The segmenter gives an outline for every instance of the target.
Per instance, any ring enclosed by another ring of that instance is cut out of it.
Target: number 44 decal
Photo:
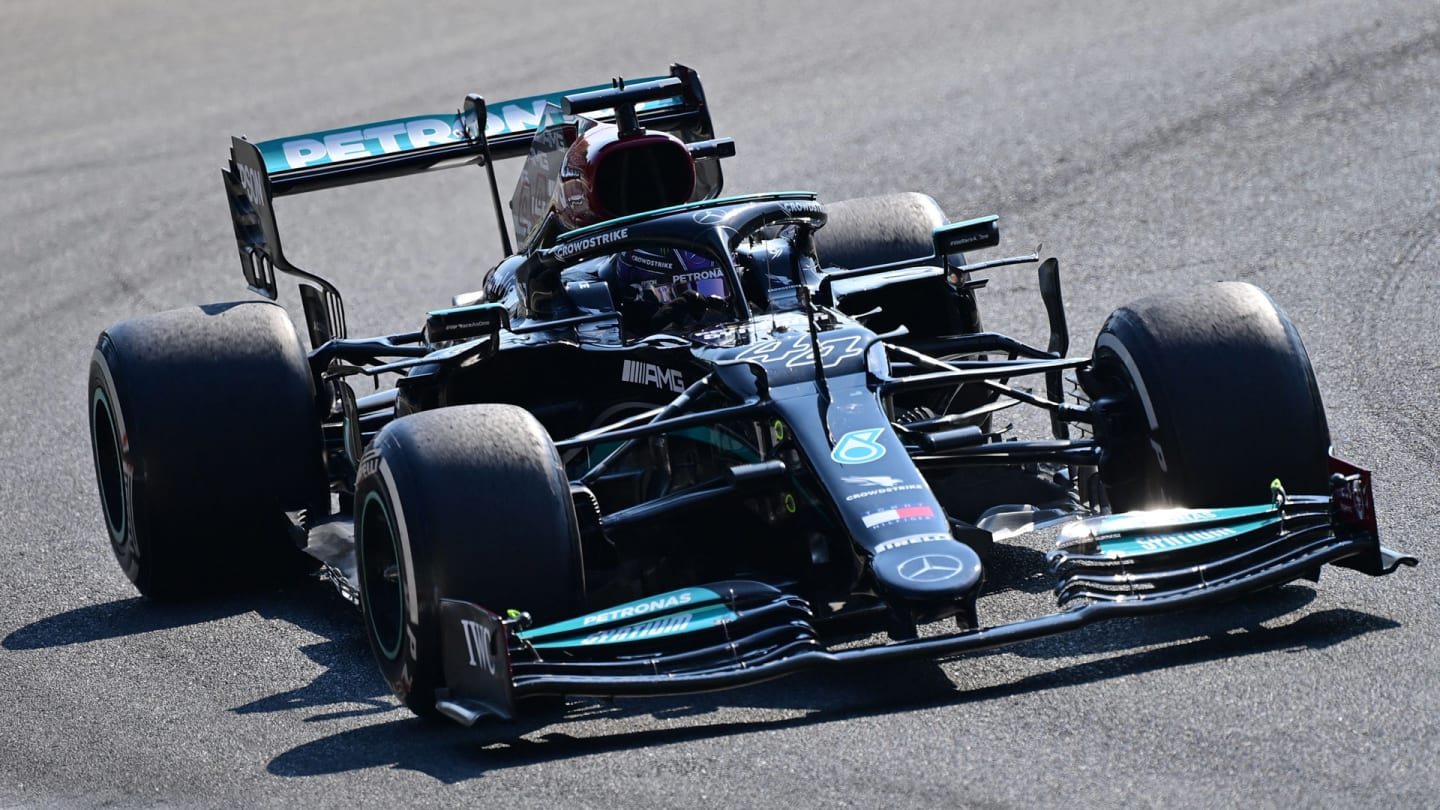
[[[848,432],[839,439],[831,453],[832,459],[841,464],[862,464],[874,461],[884,456],[887,450],[879,441],[884,429],[875,428]]]

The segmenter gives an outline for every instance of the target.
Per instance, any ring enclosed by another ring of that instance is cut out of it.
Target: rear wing
[[[346,335],[343,307],[338,291],[329,282],[294,266],[284,257],[272,202],[278,197],[440,169],[472,165],[485,166],[506,252],[510,252],[509,238],[493,170],[493,161],[526,156],[550,104],[561,108],[566,97],[609,90],[613,85],[598,85],[488,104],[482,96],[470,94],[455,113],[414,116],[252,143],[241,138],[232,138],[231,159],[222,170],[244,274],[251,290],[273,300],[278,297],[275,271],[297,276],[313,347]],[[687,144],[714,139],[713,127],[698,75],[690,67],[674,64],[669,76],[644,78],[630,84],[663,82],[674,94],[637,103],[634,109],[641,127],[673,133]],[[696,160],[696,171],[718,189],[721,185],[719,160]],[[615,118],[615,110],[590,110],[586,116],[606,121]]]

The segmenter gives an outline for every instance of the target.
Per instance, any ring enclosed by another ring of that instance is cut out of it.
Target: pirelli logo
[[[628,359],[623,361],[622,372],[622,381],[624,382],[655,387],[659,389],[679,393],[684,391],[685,386],[682,374],[679,369],[667,369],[651,363]]]

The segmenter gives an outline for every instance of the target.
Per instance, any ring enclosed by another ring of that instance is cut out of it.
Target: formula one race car
[[[994,215],[951,224],[930,196],[901,193],[822,205],[804,191],[721,197],[721,162],[735,147],[716,137],[697,74],[678,64],[667,76],[491,104],[471,95],[457,114],[405,118],[259,143],[235,139],[224,179],[250,290],[276,300],[278,273],[297,278],[311,349],[305,351],[285,310],[270,301],[213,304],[127,320],[101,333],[90,372],[88,406],[101,500],[115,556],[142,594],[157,599],[187,598],[293,571],[301,559],[361,608],[375,658],[396,694],[418,715],[509,718],[528,696],[674,694],[748,684],[810,668],[901,657],[943,657],[1074,628],[1104,618],[1200,607],[1317,575],[1326,563],[1381,576],[1415,560],[1380,547],[1368,473],[1329,456],[1328,426],[1310,363],[1294,326],[1262,290],[1236,282],[1144,299],[1113,312],[1086,357],[1070,357],[1057,260],[1031,255],[972,262],[965,254],[999,244]],[[279,196],[463,164],[485,168],[507,257],[413,332],[350,338],[337,288],[285,259],[271,201]],[[986,627],[977,604],[1002,545],[1048,532],[1043,574],[1053,583],[1056,608],[1034,619]],[[985,269],[1035,263],[1050,334],[1043,348],[983,328],[976,304]],[[525,157],[506,224],[493,164]],[[1028,413],[1044,437],[1024,438],[1000,418]],[[356,380],[394,382],[359,397]]]

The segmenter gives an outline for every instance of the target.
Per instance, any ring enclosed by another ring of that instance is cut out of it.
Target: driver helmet
[[[665,132],[643,130],[621,133],[614,124],[593,123],[581,131],[565,153],[554,192],[554,204],[557,219],[567,229],[587,226],[606,220],[681,204],[692,198],[696,182],[694,161],[683,141]]]
[[[623,132],[615,125],[594,123],[584,127],[566,152],[554,198],[557,218],[565,228],[583,227],[601,221],[682,204],[692,197],[696,181],[694,161],[685,143],[669,133],[639,129]],[[691,251],[657,247],[624,251],[616,255],[613,278],[614,297],[634,330],[668,331],[716,321],[716,313],[729,312],[731,298],[724,268],[711,259]]]

